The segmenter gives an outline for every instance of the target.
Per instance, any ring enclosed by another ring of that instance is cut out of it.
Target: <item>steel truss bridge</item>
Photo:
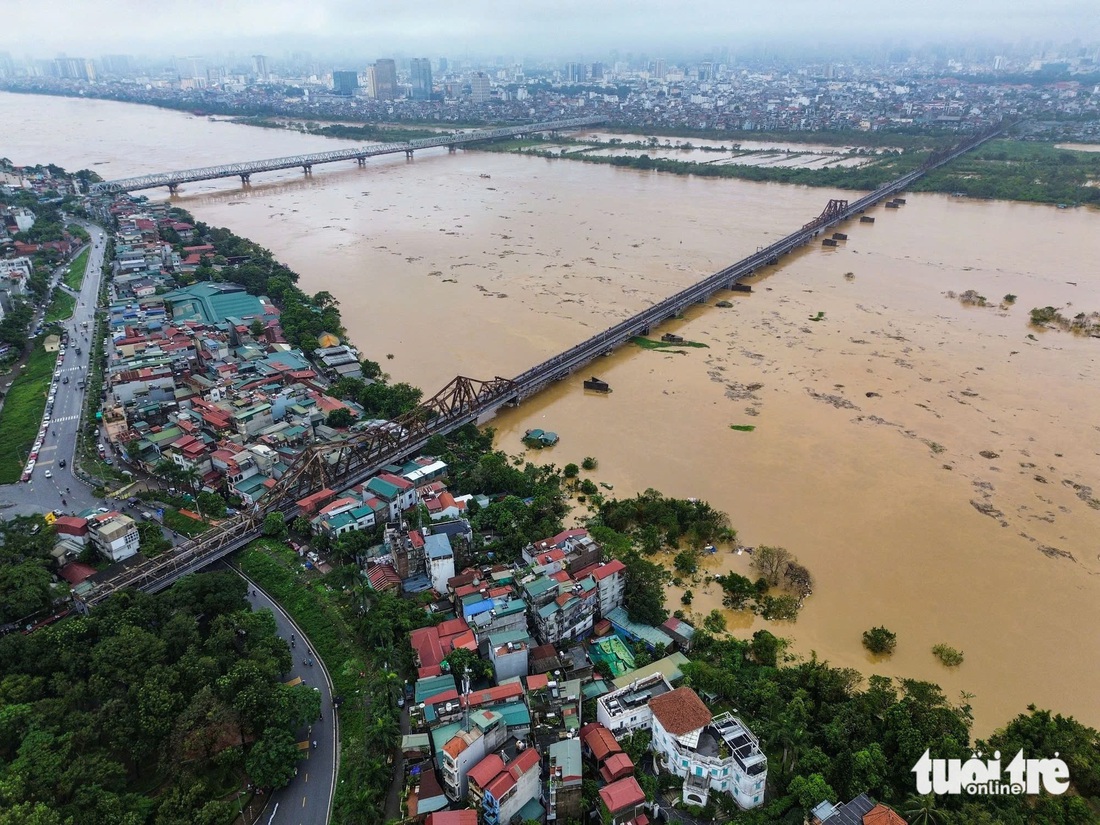
[[[714,293],[728,288],[766,266],[777,264],[781,256],[807,244],[824,231],[903,191],[920,177],[995,137],[1010,124],[999,124],[951,148],[934,153],[921,167],[854,201],[831,199],[820,215],[786,237],[559,354],[513,378],[482,381],[459,376],[417,408],[388,424],[356,433],[341,441],[308,446],[288,471],[250,512],[234,517],[165,556],[141,562],[115,576],[84,597],[80,609],[88,610],[123,588],[136,588],[150,593],[162,590],[184,575],[195,572],[259,537],[265,515],[278,512],[287,521],[300,513],[297,501],[327,487],[337,491],[363,482],[384,467],[423,448],[432,435],[445,435],[467,424],[487,421],[503,406],[514,406],[555,381],[563,380],[602,355],[607,355],[636,335],[644,335],[692,305],[707,301]]]
[[[508,138],[526,134],[574,129],[604,123],[604,118],[586,117],[551,121],[517,126],[467,132],[403,142],[396,142],[323,152],[148,175],[102,182],[93,184],[90,189],[91,194],[108,194],[167,186],[173,195],[183,183],[239,176],[243,184],[249,184],[251,174],[300,167],[307,174],[311,174],[313,165],[353,160],[362,166],[369,157],[404,152],[410,159],[417,150],[446,146],[453,152],[458,145]]]

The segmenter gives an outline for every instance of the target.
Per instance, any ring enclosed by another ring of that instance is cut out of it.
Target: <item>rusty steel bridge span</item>
[[[165,555],[136,565],[101,583],[83,598],[78,608],[86,611],[125,587],[156,593],[186,574],[198,571],[259,537],[264,517],[274,512],[288,520],[299,514],[297,501],[324,488],[341,489],[363,482],[384,467],[423,448],[431,436],[447,434],[467,424],[488,422],[502,406],[515,406],[552,383],[564,379],[638,335],[644,335],[692,305],[707,301],[716,292],[726,289],[768,265],[777,264],[782,256],[807,244],[828,228],[862,214],[865,210],[903,191],[920,177],[984,143],[1009,126],[1002,123],[931,156],[918,168],[854,201],[831,199],[820,215],[787,236],[516,376],[483,381],[459,376],[419,407],[383,426],[356,433],[341,441],[310,445],[251,511],[234,517]]]
[[[596,125],[605,122],[602,118],[589,117],[557,120],[502,128],[464,132],[404,142],[394,142],[314,153],[147,175],[101,182],[92,185],[89,190],[92,195],[119,193],[166,186],[172,195],[184,183],[239,176],[243,184],[249,184],[252,174],[300,167],[306,175],[311,174],[314,165],[355,160],[361,167],[369,157],[405,152],[406,157],[411,158],[415,151],[444,146],[453,152],[457,146],[541,132],[554,132]]]

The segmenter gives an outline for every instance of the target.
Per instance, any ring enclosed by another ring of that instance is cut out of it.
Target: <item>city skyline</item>
[[[685,51],[699,52],[712,47],[744,47],[764,41],[780,49],[802,44],[822,51],[891,43],[914,48],[930,41],[989,40],[1075,40],[1086,43],[1100,39],[1100,18],[1090,0],[1025,1],[1006,6],[997,0],[972,0],[968,4],[930,0],[917,8],[893,0],[822,3],[790,0],[766,12],[745,0],[705,0],[692,6],[690,15],[674,4],[645,0],[628,4],[567,1],[550,6],[532,6],[503,13],[488,0],[473,0],[460,6],[438,0],[370,8],[344,0],[321,0],[306,7],[289,0],[249,0],[228,6],[212,0],[195,0],[186,16],[166,16],[154,6],[129,0],[66,0],[47,6],[22,6],[6,17],[0,49],[14,55],[55,56],[56,52],[94,56],[107,52],[189,54],[231,49],[254,52],[300,49],[382,56],[386,54],[503,53],[541,59],[622,50],[661,50],[671,58]]]

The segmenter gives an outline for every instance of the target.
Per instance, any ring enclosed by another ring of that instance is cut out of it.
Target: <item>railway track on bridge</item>
[[[1009,124],[999,125],[931,156],[921,167],[853,201],[832,199],[820,215],[795,232],[511,379],[498,377],[486,382],[460,376],[415,410],[388,424],[360,433],[342,441],[309,446],[253,511],[229,520],[166,556],[140,563],[103,582],[78,605],[86,611],[125,587],[157,593],[183,576],[201,569],[260,537],[263,518],[276,511],[288,520],[299,514],[297,501],[326,487],[344,489],[366,480],[381,468],[419,450],[435,435],[444,435],[469,423],[489,420],[501,406],[513,406],[552,383],[566,378],[598,357],[608,354],[635,336],[645,334],[693,304],[700,303],[809,242],[828,229],[903,191],[919,178],[1000,134]]]

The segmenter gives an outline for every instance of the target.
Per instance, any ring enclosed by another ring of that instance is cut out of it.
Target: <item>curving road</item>
[[[333,709],[331,681],[324,665],[316,655],[307,656],[306,649],[312,649],[301,630],[277,603],[240,571],[233,568],[249,584],[248,597],[254,611],[268,608],[274,613],[279,635],[289,642],[293,633],[296,645],[292,648],[292,670],[283,676],[286,681],[300,676],[309,686],[318,689],[321,694],[322,719],[300,732],[300,741],[317,741],[317,748],[304,751],[297,774],[288,786],[265,797],[256,797],[251,809],[255,811],[266,801],[266,806],[255,821],[264,825],[324,825],[329,822],[338,766],[338,727]],[[305,658],[312,658],[313,666],[304,665]]]

